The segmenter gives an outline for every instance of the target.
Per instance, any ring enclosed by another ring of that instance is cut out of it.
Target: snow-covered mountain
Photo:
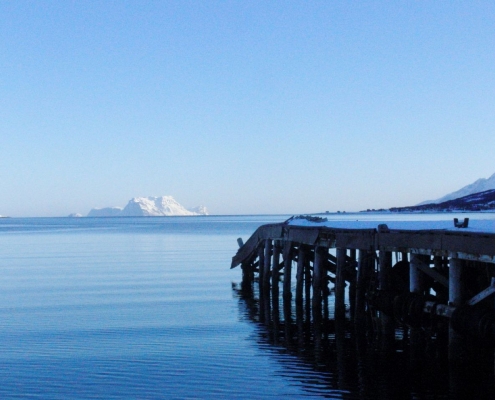
[[[434,200],[430,200],[424,201],[418,204],[418,206],[426,204],[430,204],[435,203],[435,204],[442,203],[447,201],[452,200],[466,196],[476,193],[483,192],[489,190],[495,189],[495,174],[486,179],[484,178],[479,179],[472,183],[456,191],[446,195],[438,199]]]
[[[458,198],[439,203],[433,203],[407,207],[399,207],[391,208],[390,211],[395,212],[424,212],[467,211],[478,211],[495,210],[495,189],[491,189],[483,192],[479,192]]]
[[[124,208],[118,207],[112,207],[97,209],[93,209],[89,212],[88,217],[128,216],[136,217],[137,216],[181,216],[204,215],[208,215],[208,212],[204,206],[199,206],[189,210],[184,207],[180,204],[171,196],[162,196],[160,197],[138,197],[132,198]]]

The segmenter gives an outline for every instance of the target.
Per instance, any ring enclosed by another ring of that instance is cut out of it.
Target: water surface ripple
[[[406,377],[395,368],[386,378],[378,378],[367,392],[360,389],[371,385],[359,381],[359,374],[352,372],[361,367],[352,352],[345,360],[337,360],[334,336],[328,335],[327,348],[318,356],[312,351],[310,333],[306,344],[283,343],[283,337],[258,322],[256,299],[245,299],[237,289],[241,274],[239,270],[230,270],[230,261],[237,248],[237,237],[248,238],[260,224],[285,221],[289,216],[130,218],[38,218],[0,219],[0,398],[5,399],[241,399],[320,398],[341,399],[370,398],[377,394],[382,398],[415,398]],[[425,398],[447,398],[449,389],[435,384],[435,392],[427,388]],[[374,379],[371,370],[365,379]]]

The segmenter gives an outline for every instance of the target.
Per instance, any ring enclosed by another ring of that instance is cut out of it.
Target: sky
[[[440,197],[495,172],[495,3],[491,1],[186,1],[94,1],[0,0],[0,214],[16,217],[86,215],[92,207],[123,206],[133,197],[171,195],[187,208],[203,204],[214,214],[291,214],[405,206]]]

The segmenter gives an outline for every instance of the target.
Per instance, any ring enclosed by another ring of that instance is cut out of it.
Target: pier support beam
[[[261,242],[257,249],[259,269],[258,280],[259,291],[260,315],[260,322],[265,322],[264,303],[264,291],[263,287],[264,267],[264,246],[265,242]]]
[[[311,318],[311,297],[312,277],[310,263],[310,259],[313,258],[313,265],[314,263],[314,252],[309,250],[307,255],[308,259],[306,261],[304,265],[304,286],[305,292],[304,299],[305,299],[304,303],[306,318],[309,321]]]
[[[355,318],[355,323],[361,326],[364,326],[366,319],[366,292],[370,275],[371,262],[370,258],[371,256],[369,251],[365,250],[359,250],[358,255],[358,261],[356,281],[356,285]]]
[[[244,263],[241,265],[242,273],[242,281],[241,286],[243,291],[247,293],[251,291],[252,289],[253,275],[253,271],[254,267],[250,264]]]
[[[271,291],[272,289],[272,309],[274,315],[279,313],[279,275],[280,277],[279,269],[281,249],[281,245],[279,241],[275,240],[273,245],[272,274]]]
[[[392,253],[388,251],[379,250],[379,289],[385,291],[391,290],[391,283]],[[382,350],[387,351],[393,348],[394,337],[395,329],[393,316],[380,312],[382,343]]]
[[[259,306],[264,307],[264,317],[265,323],[269,324],[271,319],[270,284],[271,267],[272,243],[272,239],[266,239],[264,247],[264,264],[262,280],[263,281],[262,288],[262,297],[263,303]]]
[[[292,242],[286,241],[284,244],[283,252],[284,268],[284,274],[283,295],[284,299],[291,301],[290,300],[292,296],[291,289],[291,284],[292,262]]]
[[[345,284],[344,273],[346,262],[346,248],[337,248],[336,252],[337,257],[335,289],[335,319],[341,319],[345,318]]]
[[[301,305],[302,307],[303,299],[304,275],[304,271],[306,260],[306,252],[303,245],[300,244],[298,250],[297,266],[296,279],[296,306]]]
[[[421,265],[429,266],[430,262],[430,255],[411,254],[409,269],[410,274],[409,278],[410,286],[409,284],[410,293],[415,293],[421,295],[425,295],[425,277],[420,268]],[[413,365],[417,365],[422,358],[425,347],[425,337],[423,329],[414,325],[410,328],[411,360]]]
[[[424,278],[423,274],[420,269],[420,265],[424,264],[428,265],[430,262],[430,257],[428,256],[416,254],[411,254],[411,259],[409,268],[410,276],[410,293],[424,294]]]
[[[464,296],[461,278],[463,267],[463,260],[451,257],[449,265],[449,305],[456,307],[463,305]],[[449,357],[449,361],[456,363],[462,362],[465,357],[465,345],[462,335],[454,330],[452,322],[450,322],[449,329],[449,349],[448,353]]]
[[[321,318],[321,309],[322,297],[321,292],[322,288],[322,284],[325,272],[325,268],[324,263],[326,259],[325,252],[329,252],[327,249],[320,246],[315,246],[315,252],[313,268],[313,297],[312,301],[313,313],[313,318],[317,315]]]
[[[356,290],[357,264],[356,257],[357,253],[356,249],[349,249],[350,264],[351,262],[350,268],[354,271],[354,275],[353,279],[349,283],[349,293],[350,319],[352,321],[354,321],[356,305],[355,306],[356,298]]]
[[[270,287],[271,263],[272,246],[272,242],[269,238],[265,240],[264,253],[264,263],[263,278],[262,276],[263,282],[263,288],[265,292],[268,292]]]

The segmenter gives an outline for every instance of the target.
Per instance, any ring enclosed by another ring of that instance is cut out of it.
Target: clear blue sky
[[[442,196],[495,171],[495,2],[489,1],[45,1],[0,0],[0,214],[15,216],[61,216],[76,212],[85,214],[93,207],[125,205],[131,197],[171,195],[187,207],[204,204],[215,214],[265,213],[298,213],[403,206]]]

